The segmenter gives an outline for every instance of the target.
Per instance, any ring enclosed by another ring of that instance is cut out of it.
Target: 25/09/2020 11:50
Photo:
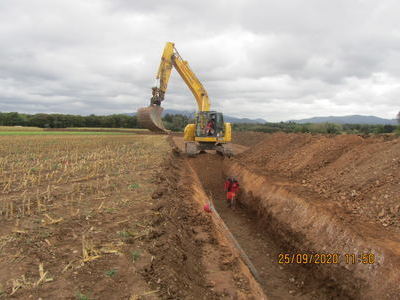
[[[281,264],[340,264],[342,261],[346,264],[353,264],[357,263],[368,264],[375,264],[375,255],[372,253],[364,253],[360,254],[348,253],[342,255],[337,253],[291,253],[293,254],[285,253],[280,253],[278,256],[278,263]]]

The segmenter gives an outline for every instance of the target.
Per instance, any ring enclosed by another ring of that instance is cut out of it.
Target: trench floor
[[[218,212],[231,232],[251,261],[259,274],[260,279],[260,283],[266,295],[271,299],[349,299],[340,292],[338,288],[328,281],[320,278],[315,273],[312,266],[304,267],[300,265],[286,265],[278,263],[278,255],[283,252],[278,244],[258,222],[255,213],[243,207],[238,207],[234,210],[227,207],[225,200],[225,194],[223,190],[224,177],[222,169],[223,158],[217,154],[207,153],[203,153],[194,158],[188,159],[190,165],[196,172],[208,196],[213,199],[214,204]]]

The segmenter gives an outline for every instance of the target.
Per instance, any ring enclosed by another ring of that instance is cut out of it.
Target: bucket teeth
[[[137,115],[138,122],[140,126],[154,132],[162,132],[166,133],[170,132],[164,127],[161,117],[161,115],[164,109],[161,107],[157,105],[152,105],[148,107],[141,108],[138,110]]]

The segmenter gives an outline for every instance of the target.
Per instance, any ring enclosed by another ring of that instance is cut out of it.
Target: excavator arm
[[[156,86],[152,88],[152,92],[151,105],[160,105],[164,98],[165,93],[167,89],[168,84],[172,70],[172,57],[174,54],[174,44],[168,42],[165,47],[162,55],[161,60],[156,77]]]
[[[194,96],[197,102],[199,112],[200,111],[210,111],[210,103],[208,95],[205,89],[199,80],[190,68],[188,62],[183,60],[177,51],[175,49],[176,53],[172,56],[172,61],[173,65],[182,78],[189,88]]]
[[[154,131],[166,132],[166,130],[162,123],[161,116],[163,110],[160,106],[164,99],[173,66],[189,88],[196,99],[199,111],[210,111],[210,103],[207,92],[199,80],[190,68],[188,62],[183,60],[174,46],[175,43],[167,42],[163,52],[161,60],[156,77],[157,84],[152,89],[152,96],[149,107],[138,109],[138,122],[144,127]]]

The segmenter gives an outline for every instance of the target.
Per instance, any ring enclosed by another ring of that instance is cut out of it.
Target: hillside
[[[394,119],[386,119],[374,116],[352,115],[346,116],[332,116],[314,117],[305,119],[295,120],[291,120],[289,121],[302,124],[307,123],[323,123],[330,122],[328,123],[349,124],[377,124],[386,125],[384,124],[396,125],[397,121]]]

